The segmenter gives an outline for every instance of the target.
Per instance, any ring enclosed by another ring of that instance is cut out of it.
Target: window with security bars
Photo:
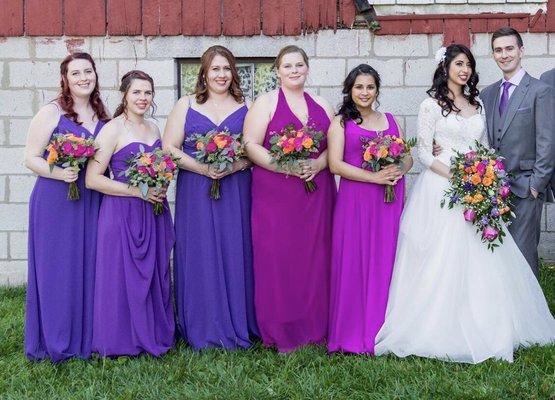
[[[267,59],[238,59],[237,66],[241,87],[245,96],[250,99],[253,100],[261,94],[274,89],[279,85],[273,67],[273,60]],[[193,60],[179,60],[179,96],[193,93],[195,86],[200,65],[199,59]]]

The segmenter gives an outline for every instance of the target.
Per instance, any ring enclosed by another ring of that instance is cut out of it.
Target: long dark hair
[[[120,86],[119,90],[122,94],[122,100],[115,110],[113,117],[115,118],[122,114],[126,114],[127,101],[126,98],[127,93],[134,79],[144,80],[150,82],[152,90],[154,97],[154,85],[153,78],[145,72],[138,70],[131,70],[122,77]],[[152,118],[156,110],[156,105],[153,99],[152,104]]]
[[[97,118],[102,121],[106,121],[110,119],[109,115],[105,106],[100,97],[99,88],[98,76],[95,63],[93,59],[88,53],[82,52],[77,52],[66,56],[60,65],[60,76],[61,74],[60,84],[61,90],[56,99],[65,114],[64,115],[76,123],[81,124],[82,122],[78,121],[78,115],[73,108],[74,104],[74,101],[70,91],[67,76],[69,63],[74,60],[79,59],[87,60],[91,63],[95,76],[95,83],[94,88],[89,98],[89,102]]]
[[[479,81],[479,77],[476,71],[476,61],[469,48],[460,44],[452,44],[446,48],[444,59],[440,61],[434,73],[432,87],[426,92],[429,96],[437,100],[442,109],[442,115],[446,116],[453,112],[457,113],[461,111],[455,105],[453,100],[449,98],[450,91],[447,84],[448,80],[449,70],[451,63],[459,54],[464,53],[467,57],[471,65],[472,71],[471,75],[463,89],[463,96],[468,100],[470,104],[477,108],[481,109],[481,105],[477,99],[479,92],[477,85]]]
[[[357,124],[361,124],[363,121],[360,112],[352,99],[351,92],[357,77],[361,75],[369,75],[373,77],[375,81],[377,91],[376,102],[379,105],[377,98],[380,92],[381,81],[380,76],[376,70],[367,64],[360,64],[351,70],[345,79],[343,85],[342,94],[343,92],[343,101],[337,114],[341,116],[341,123],[343,126],[346,120],[353,120]]]
[[[195,88],[195,94],[196,102],[203,105],[208,99],[209,94],[206,82],[206,75],[215,56],[219,55],[227,59],[230,66],[232,77],[231,83],[229,89],[230,93],[237,103],[244,103],[244,95],[240,85],[240,78],[237,69],[235,57],[225,46],[215,45],[206,50],[201,57],[201,66],[199,71]]]

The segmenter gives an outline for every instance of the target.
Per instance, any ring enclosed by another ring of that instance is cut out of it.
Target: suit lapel
[[[522,79],[520,83],[515,89],[510,98],[504,121],[503,126],[502,133],[501,131],[501,139],[506,132],[516,113],[518,109],[525,97],[527,93],[529,87],[530,81],[530,76],[526,73]]]
[[[494,112],[498,112],[497,107],[497,99],[499,96],[499,87],[501,83],[501,79],[491,86],[484,100],[484,105],[489,112],[486,112],[486,118],[488,139],[490,144],[494,143],[493,134],[493,124]]]

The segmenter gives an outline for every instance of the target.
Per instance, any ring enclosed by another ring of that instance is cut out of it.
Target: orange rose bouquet
[[[206,134],[195,134],[186,140],[195,142],[196,151],[193,153],[196,160],[204,164],[209,164],[211,168],[218,172],[230,171],[234,162],[238,160],[244,156],[241,134],[232,135],[226,128],[222,131],[212,130]],[[220,199],[220,179],[213,179],[210,191],[210,197],[215,200]]]
[[[126,170],[121,172],[120,175],[124,175],[129,178],[129,185],[139,187],[143,198],[147,197],[149,187],[162,188],[167,188],[173,179],[177,169],[177,158],[172,157],[169,153],[165,152],[161,149],[156,149],[151,152],[145,152],[144,146],[140,145],[139,152],[127,161],[129,166]],[[153,211],[155,215],[159,215],[163,213],[164,209],[163,203],[153,203]]]
[[[453,208],[457,204],[463,206],[463,218],[477,227],[477,233],[481,234],[481,239],[492,251],[502,243],[505,235],[502,222],[509,226],[511,217],[516,217],[511,208],[512,194],[510,190],[509,177],[505,169],[503,158],[497,155],[494,150],[489,148],[476,141],[476,149],[471,149],[467,153],[455,152],[451,162],[451,187],[445,193],[445,197],[440,204],[443,208],[447,200],[449,209]]]
[[[88,159],[94,157],[97,149],[93,138],[86,138],[70,133],[64,134],[54,134],[46,149],[47,155],[47,161],[51,173],[56,165],[58,165],[64,168],[73,167],[79,170],[84,166]],[[68,196],[68,200],[78,200],[80,197],[79,189],[75,181],[69,184]]]
[[[298,167],[299,160],[308,160],[311,154],[319,152],[319,145],[325,134],[308,126],[304,126],[300,129],[295,129],[293,125],[287,125],[281,132],[272,134],[269,141],[271,145],[270,152],[272,163],[276,163],[279,169],[286,171],[291,171]],[[317,188],[315,181],[304,181],[305,189],[308,193],[313,193]]]
[[[363,153],[363,159],[362,168],[376,172],[391,164],[400,164],[405,156],[410,155],[410,151],[416,145],[416,138],[405,140],[403,138],[390,135],[379,135],[374,138],[361,137]],[[395,201],[395,196],[394,187],[386,184],[385,189],[384,202],[389,203]]]

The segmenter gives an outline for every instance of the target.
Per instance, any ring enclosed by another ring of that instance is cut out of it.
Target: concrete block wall
[[[382,76],[381,110],[394,113],[409,136],[414,134],[419,103],[426,97],[435,63],[433,59],[436,51],[442,45],[442,35],[375,36],[365,30],[340,30],[335,33],[331,30],[300,37],[190,37],[178,36],[156,37],[100,37],[68,38],[22,37],[0,39],[0,284],[20,284],[26,282],[27,252],[28,200],[36,178],[23,165],[23,153],[27,128],[32,117],[42,105],[55,97],[59,83],[59,63],[69,50],[79,49],[90,52],[97,61],[102,96],[112,112],[119,101],[118,82],[123,74],[133,68],[143,69],[154,77],[156,86],[157,118],[162,131],[166,117],[177,98],[177,58],[198,58],[207,47],[216,44],[227,46],[237,57],[274,57],[282,46],[295,44],[305,49],[310,58],[309,90],[326,98],[335,106],[341,101],[341,83],[350,69],[363,61],[375,67]],[[523,66],[536,78],[545,70],[555,65],[555,34],[527,34],[523,36],[526,54]],[[490,84],[501,77],[490,55],[489,34],[475,34],[472,50],[476,56],[482,85]],[[543,213],[540,252],[545,259],[555,260],[555,205],[546,205]],[[417,164],[408,182],[412,181],[420,168]]]

